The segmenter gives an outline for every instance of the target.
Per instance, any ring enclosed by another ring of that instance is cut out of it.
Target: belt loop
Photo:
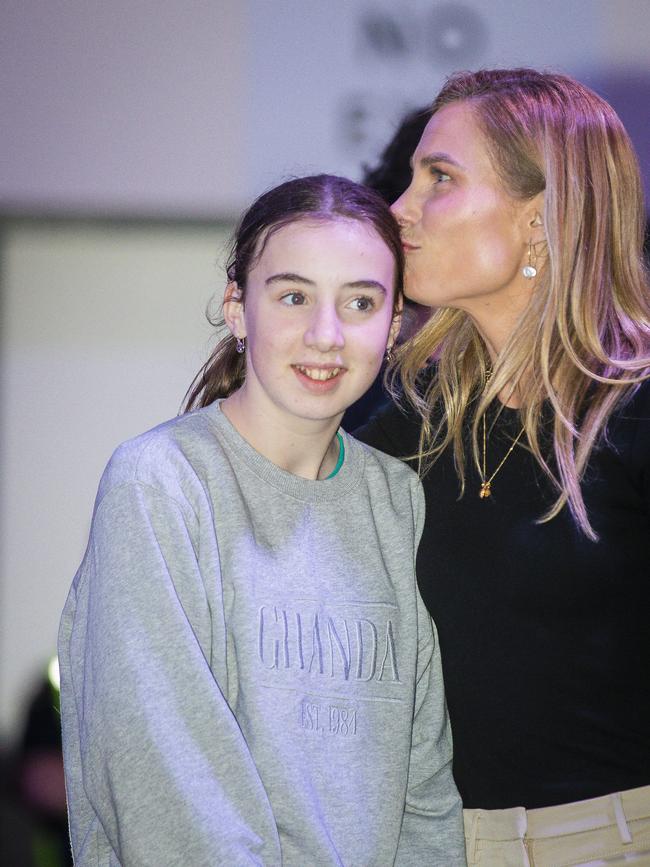
[[[470,833],[467,842],[467,856],[470,864],[474,864],[476,860],[476,841],[478,832],[479,812],[479,809],[472,810]]]
[[[522,847],[522,859],[524,867],[531,867],[528,832],[528,811],[524,808],[515,808],[516,812],[516,824],[520,842]]]
[[[613,803],[614,811],[615,816],[621,840],[625,845],[633,842],[632,836],[629,829],[625,815],[622,802],[621,795],[619,792],[611,793],[610,797]]]

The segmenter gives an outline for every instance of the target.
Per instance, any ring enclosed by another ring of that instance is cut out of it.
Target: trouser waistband
[[[618,824],[622,837],[628,837],[627,822],[650,817],[650,785],[591,799],[556,806],[527,810],[521,807],[499,810],[466,809],[464,813],[466,837],[479,835],[484,840],[503,841],[518,839],[554,837],[587,831]]]

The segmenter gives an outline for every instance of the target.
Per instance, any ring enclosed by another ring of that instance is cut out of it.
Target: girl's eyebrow
[[[272,275],[265,280],[265,285],[270,285],[276,282],[281,282],[298,283],[303,285],[316,286],[315,281],[293,272],[281,272]],[[343,288],[375,290],[387,295],[387,289],[381,282],[370,279],[362,279],[343,284]]]
[[[417,161],[420,167],[425,168],[441,163],[445,163],[464,169],[462,165],[450,155],[444,152],[434,152],[427,155],[423,156]],[[412,171],[414,168],[414,161],[412,157],[410,163]]]
[[[371,280],[359,280],[343,284],[345,288],[377,290],[385,294],[387,293],[386,287],[381,282],[369,279]]]
[[[291,272],[282,272],[269,276],[265,281],[265,286],[275,282],[288,282],[306,284],[312,286],[316,285],[314,281],[295,273]]]

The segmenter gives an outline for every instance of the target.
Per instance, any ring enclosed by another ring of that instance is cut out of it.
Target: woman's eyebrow
[[[446,163],[464,169],[462,165],[450,155],[444,152],[433,152],[421,157],[417,161],[420,167],[426,168],[441,163]],[[412,157],[410,163],[412,170],[414,167],[414,161]]]

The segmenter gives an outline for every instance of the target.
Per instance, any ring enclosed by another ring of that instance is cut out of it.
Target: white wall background
[[[2,159],[0,163],[0,202],[6,210],[114,214],[205,216],[238,210],[241,198],[240,149],[244,134],[241,96],[248,41],[243,25],[247,2],[232,0],[3,0],[0,30],[0,115],[3,119]]]
[[[207,300],[224,285],[216,262],[221,256],[228,222],[253,195],[289,174],[326,170],[359,176],[361,162],[374,160],[405,108],[429,101],[448,72],[461,67],[524,64],[560,68],[592,84],[615,104],[636,140],[647,182],[650,177],[650,5],[648,0],[490,0],[112,0],[4,0],[0,33],[0,209],[2,348],[0,475],[2,479],[0,578],[0,737],[14,734],[32,684],[54,647],[59,613],[75,569],[83,553],[95,489],[103,465],[118,442],[174,414],[189,380],[206,356],[209,331],[202,316]]]
[[[2,495],[0,517],[4,542],[1,549],[0,656],[0,712],[4,734],[16,729],[27,699],[55,648],[58,617],[74,573],[84,551],[95,493],[101,471],[117,443],[177,414],[183,394],[208,353],[212,331],[203,315],[210,298],[225,285],[217,261],[222,255],[227,233],[223,227],[56,224],[18,221],[4,227],[1,281],[3,286],[2,411],[0,424]]]

